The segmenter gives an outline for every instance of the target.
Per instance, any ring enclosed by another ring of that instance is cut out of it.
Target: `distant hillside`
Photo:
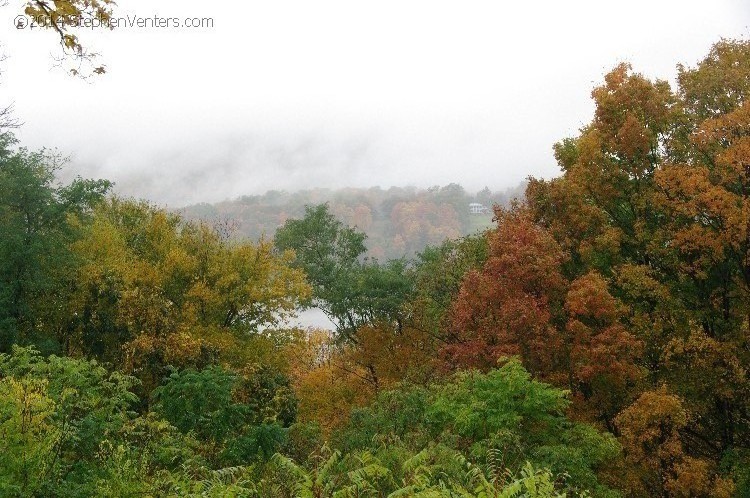
[[[214,204],[203,203],[186,207],[180,210],[186,218],[229,223],[238,237],[256,240],[262,237],[272,237],[276,229],[288,219],[303,216],[305,206],[328,202],[332,213],[347,224],[357,227],[368,235],[367,244],[370,257],[386,259],[410,256],[430,245],[438,244],[445,240],[481,231],[492,224],[492,204],[506,205],[514,198],[522,196],[525,184],[501,191],[492,191],[486,188],[474,194],[468,193],[460,185],[450,184],[443,187],[436,186],[426,189],[411,187],[372,188],[316,189],[294,192],[270,191],[262,195],[244,196],[238,199]]]

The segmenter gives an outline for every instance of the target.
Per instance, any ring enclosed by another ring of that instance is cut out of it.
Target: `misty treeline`
[[[444,240],[409,259],[367,258],[367,235],[331,204],[310,205],[282,222],[269,239],[239,241],[225,225],[193,221],[143,202],[116,197],[105,179],[55,183],[56,156],[24,149],[7,133],[0,145],[0,496],[501,497],[726,497],[750,494],[750,42],[721,40],[696,67],[678,67],[677,87],[645,78],[626,65],[617,66],[592,93],[596,112],[580,134],[554,145],[562,175],[550,181],[530,179],[522,201],[494,209],[495,224],[483,233]],[[321,307],[336,323],[333,332],[289,329],[285,320],[307,306]]]
[[[410,257],[432,245],[437,245],[448,239],[453,239],[483,231],[492,225],[492,207],[496,205],[507,206],[513,199],[522,197],[526,183],[495,192],[486,187],[475,193],[470,193],[457,184],[421,189],[414,187],[323,189],[304,190],[295,192],[270,191],[262,195],[244,196],[235,200],[211,204],[204,203],[185,207],[179,211],[186,219],[214,222],[228,222],[237,237],[254,240],[272,236],[278,228],[288,220],[304,216],[306,206],[328,203],[331,213],[344,223],[358,229],[367,235],[365,242],[369,256],[382,260]],[[472,203],[485,207],[484,211],[478,207],[473,214],[469,208]]]

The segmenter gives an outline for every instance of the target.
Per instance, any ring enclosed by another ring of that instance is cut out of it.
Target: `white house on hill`
[[[489,213],[489,209],[485,206],[483,204],[477,203],[470,203],[469,206],[469,210],[471,214],[485,214]]]

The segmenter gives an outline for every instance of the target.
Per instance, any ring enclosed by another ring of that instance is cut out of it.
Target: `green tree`
[[[45,151],[31,152],[24,148],[13,149],[17,142],[10,136],[5,134],[0,141],[0,226],[3,236],[0,240],[0,351],[8,352],[13,343],[33,343],[48,351],[59,350],[63,332],[62,328],[67,317],[61,310],[65,310],[78,263],[69,246],[79,236],[74,224],[70,222],[71,217],[85,217],[102,199],[111,186],[110,182],[77,179],[67,186],[56,186],[55,173],[62,163],[60,158]]]
[[[308,206],[302,219],[291,219],[278,229],[274,239],[276,248],[281,251],[291,250],[295,252],[295,267],[304,270],[313,288],[312,304],[321,309],[334,322],[339,337],[346,340],[355,340],[355,333],[361,326],[386,321],[403,326],[401,307],[412,291],[412,283],[405,273],[405,261],[395,260],[380,265],[377,261],[364,261],[366,234],[345,225],[330,214],[327,203],[313,207]]]
[[[137,398],[131,391],[137,380],[118,373],[109,373],[96,362],[51,356],[45,359],[32,349],[25,349],[15,346],[11,354],[0,355],[0,454],[0,488],[15,490],[19,496],[50,495],[66,495],[85,483],[89,483],[97,465],[97,453],[102,442],[123,428],[131,419],[131,407]]]
[[[414,282],[414,294],[407,304],[409,311],[409,324],[439,341],[445,340],[447,325],[447,315],[452,303],[460,291],[462,282],[467,272],[481,268],[488,258],[487,234],[477,234],[454,240],[448,240],[437,246],[430,246],[417,255],[417,259],[408,270],[408,275]]]
[[[520,472],[527,461],[537,467],[550,469],[554,474],[567,473],[569,486],[580,491],[587,489],[602,495],[612,492],[599,481],[597,474],[617,457],[620,447],[611,435],[599,432],[591,426],[572,422],[566,418],[565,411],[569,405],[566,392],[533,379],[515,358],[499,368],[484,374],[476,372],[461,372],[446,382],[426,388],[403,386],[399,389],[382,393],[372,406],[354,411],[347,429],[339,433],[335,439],[343,450],[368,449],[375,451],[385,442],[400,442],[410,451],[416,452],[436,442],[455,449],[490,475],[498,469],[502,472],[507,468],[513,473]]]
[[[295,401],[291,392],[274,384],[279,381],[261,371],[254,379],[243,380],[236,374],[218,367],[210,367],[199,371],[190,369],[172,373],[163,385],[153,391],[153,411],[176,427],[184,434],[190,434],[204,442],[204,455],[212,461],[232,465],[248,463],[256,459],[267,460],[279,449],[286,439],[286,427],[294,421]]]

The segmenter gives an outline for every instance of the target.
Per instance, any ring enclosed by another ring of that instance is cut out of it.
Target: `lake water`
[[[323,311],[318,308],[313,308],[300,312],[297,319],[288,321],[288,326],[299,327],[304,329],[309,328],[315,328],[319,329],[332,330],[335,328],[333,322],[330,321]]]

